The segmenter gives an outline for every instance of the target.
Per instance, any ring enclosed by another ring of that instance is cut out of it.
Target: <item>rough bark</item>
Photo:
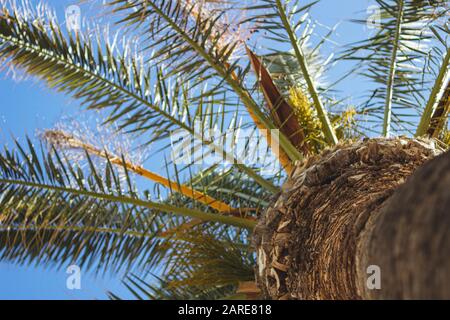
[[[390,140],[380,139],[370,139],[350,145],[339,146],[311,159],[305,164],[296,168],[278,198],[262,217],[254,233],[254,243],[258,256],[257,281],[265,298],[278,299],[342,299],[440,297],[445,294],[449,298],[447,289],[430,292],[425,286],[449,279],[447,258],[449,238],[448,234],[448,206],[427,216],[428,209],[424,199],[415,194],[421,191],[410,191],[409,196],[396,195],[392,201],[387,201],[398,187],[419,167],[437,154],[433,142],[399,138]],[[381,268],[381,290],[368,290],[366,283],[368,278],[367,269],[371,264]],[[439,275],[418,275],[422,270],[431,271],[438,267]],[[445,226],[437,223],[444,216],[447,220]],[[409,206],[400,202],[399,198],[406,197]],[[420,213],[412,212],[415,207],[422,208]],[[437,182],[433,180],[427,188],[432,188]],[[433,228],[423,227],[428,223],[433,223]],[[411,182],[420,183],[420,177]],[[445,197],[441,194],[439,202]]]
[[[400,187],[388,201],[383,209],[367,222],[365,237],[360,241],[361,247],[357,253],[361,279],[363,280],[363,266],[371,264],[377,264],[381,271],[382,286],[380,290],[368,290],[363,286],[363,296],[370,298],[387,299],[450,299],[450,153],[446,153],[426,163],[416,171],[406,183]]]

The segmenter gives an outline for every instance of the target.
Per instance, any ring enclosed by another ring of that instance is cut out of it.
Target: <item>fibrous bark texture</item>
[[[399,273],[408,263],[410,270],[414,269],[415,255],[425,254],[419,259],[425,263],[428,256],[422,250],[435,250],[443,246],[440,242],[425,248],[429,234],[420,231],[421,238],[416,240],[414,232],[419,224],[426,223],[426,219],[417,218],[413,226],[400,226],[399,221],[408,225],[409,209],[398,216],[392,212],[399,208],[392,207],[390,213],[385,212],[388,200],[394,192],[417,168],[437,154],[433,142],[403,138],[390,139],[369,139],[352,144],[339,146],[307,161],[295,169],[278,198],[260,220],[254,234],[254,243],[257,254],[257,281],[265,298],[276,299],[340,299],[391,298],[389,287],[398,285],[397,275],[388,273]],[[374,266],[378,267],[381,289],[366,286]],[[410,273],[405,273],[403,281],[409,281]],[[403,297],[416,297],[408,294],[397,295]],[[407,246],[407,251],[402,252],[402,246]],[[392,263],[394,258],[402,262]]]
[[[388,201],[379,214],[370,219],[367,225],[365,236],[360,242],[362,251],[358,253],[360,267],[370,264],[377,264],[381,271],[381,290],[368,290],[364,287],[363,295],[370,298],[393,299],[450,299],[450,154],[448,152],[428,162],[416,171],[406,183],[400,187]]]

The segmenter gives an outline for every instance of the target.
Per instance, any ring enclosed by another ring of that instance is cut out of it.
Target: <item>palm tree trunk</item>
[[[449,196],[445,197],[445,192],[440,183],[450,184],[450,156],[440,157],[426,165],[402,188],[398,189],[415,170],[438,153],[431,141],[399,139],[371,139],[344,146],[339,146],[311,159],[305,164],[296,168],[276,201],[260,220],[254,234],[254,243],[257,253],[257,282],[265,298],[276,299],[360,299],[383,298],[450,298],[450,292],[447,286],[450,282],[450,262],[448,258],[450,238]],[[435,190],[442,191],[435,197]]]

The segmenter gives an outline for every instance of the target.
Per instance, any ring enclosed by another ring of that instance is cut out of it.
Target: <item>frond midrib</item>
[[[0,179],[0,184],[7,184],[35,188],[42,190],[46,190],[60,192],[64,192],[76,195],[84,196],[97,199],[126,204],[130,204],[151,209],[155,209],[163,212],[200,219],[204,221],[208,221],[222,223],[248,229],[253,229],[257,225],[255,221],[247,219],[217,214],[213,214],[193,209],[176,207],[176,206],[141,200],[141,199],[109,194],[103,194],[96,192],[52,185],[28,181],[9,179],[4,179]]]

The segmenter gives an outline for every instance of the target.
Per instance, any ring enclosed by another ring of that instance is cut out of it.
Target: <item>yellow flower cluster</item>
[[[296,117],[304,133],[306,142],[308,149],[314,153],[318,153],[326,145],[325,141],[325,137],[322,130],[321,123],[317,115],[316,110],[312,106],[307,96],[303,92],[300,88],[290,88],[289,93],[290,103],[293,109],[294,114]]]
[[[442,136],[441,140],[445,145],[448,148],[450,148],[450,130],[447,129],[442,132]]]
[[[336,115],[332,118],[332,122],[336,132],[336,134],[339,140],[347,140],[355,138],[355,134],[352,129],[355,127],[356,123],[355,119],[356,111],[353,107],[349,107],[349,108],[345,110],[340,114]]]
[[[316,110],[312,105],[309,99],[300,88],[291,88],[289,91],[289,99],[295,115],[300,125],[304,132],[307,146],[312,153],[317,153],[328,146],[323,132],[321,123],[317,114]],[[336,131],[337,136],[341,140],[351,139],[353,136],[353,130],[355,123],[356,110],[353,108],[349,108],[341,113],[333,116],[331,118],[332,123]]]

